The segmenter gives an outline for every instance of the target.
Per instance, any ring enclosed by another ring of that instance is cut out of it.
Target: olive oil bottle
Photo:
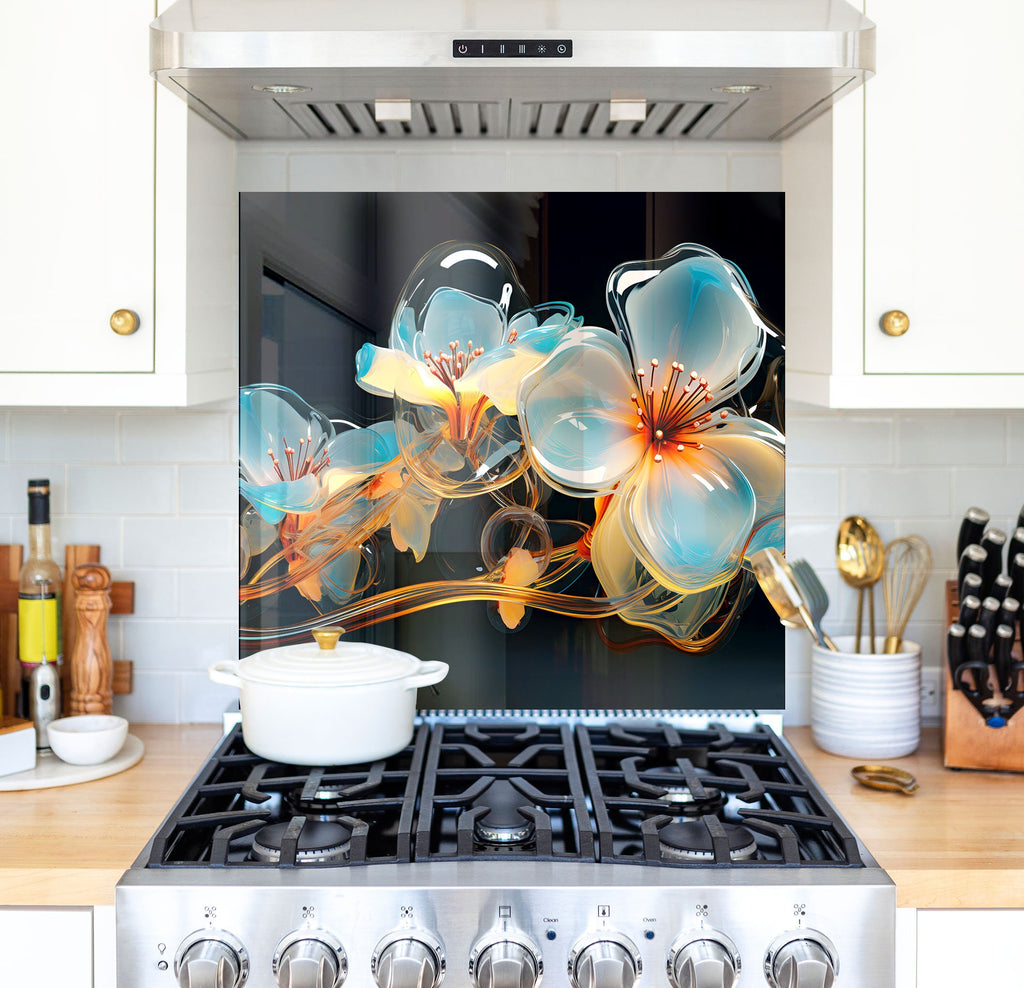
[[[22,675],[22,694],[18,703],[21,716],[29,716],[29,681],[34,668],[44,662],[56,665],[62,661],[61,646],[61,571],[52,555],[50,521],[50,486],[48,478],[28,481],[28,554],[19,574],[18,620],[19,653]]]

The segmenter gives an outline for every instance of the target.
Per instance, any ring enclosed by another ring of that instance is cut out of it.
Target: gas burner
[[[657,831],[663,857],[668,860],[687,862],[714,862],[712,836],[706,825],[698,821],[688,821],[669,824]],[[744,861],[753,857],[757,849],[754,835],[744,827],[733,824],[722,824],[728,839],[731,862]]]
[[[311,796],[304,796],[301,787],[289,792],[285,797],[286,805],[293,815],[299,815],[323,821],[332,821],[347,810],[348,795],[344,786],[321,785]]]
[[[494,781],[471,805],[474,809],[487,808],[488,812],[477,818],[474,823],[474,836],[481,844],[516,845],[530,841],[535,835],[535,823],[521,815],[517,808],[525,804],[524,798],[509,781],[499,779]]]
[[[668,813],[690,817],[694,817],[718,813],[726,804],[726,796],[718,789],[709,788],[705,790],[705,796],[696,797],[688,786],[670,786],[658,799],[667,805]]]
[[[337,823],[306,820],[299,834],[295,864],[326,863],[342,862],[348,859],[352,831]],[[280,822],[261,828],[254,836],[252,846],[252,856],[254,860],[270,863],[280,862],[283,840],[291,822]]]

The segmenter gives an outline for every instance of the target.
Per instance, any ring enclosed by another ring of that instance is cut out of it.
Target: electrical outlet
[[[920,708],[922,718],[935,720],[940,717],[941,692],[939,669],[933,668],[922,668],[921,675]]]

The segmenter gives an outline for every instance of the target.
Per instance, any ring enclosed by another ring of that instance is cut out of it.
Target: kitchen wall
[[[134,661],[134,693],[115,699],[115,709],[136,722],[214,721],[235,695],[205,678],[207,664],[236,654],[236,424],[233,405],[173,411],[56,409],[0,411],[0,542],[26,542],[25,483],[29,477],[49,476],[53,486],[54,543],[60,561],[66,542],[98,543],[115,579],[136,581],[136,613],[109,619],[113,658]],[[925,665],[938,667],[944,622],[942,582],[952,574],[955,533],[964,508],[974,503],[989,508],[995,524],[1008,529],[1024,499],[1024,413],[831,412],[790,407],[788,417],[788,553],[818,566],[834,604],[825,623],[832,634],[852,631],[856,593],[840,583],[832,558],[838,520],[850,513],[862,513],[876,524],[885,540],[916,531],[931,542],[939,567],[917,612],[908,636],[922,643]],[[239,147],[237,182],[241,191],[363,189],[605,189],[770,190],[782,187],[779,145],[718,143],[694,147],[683,143],[603,144],[598,148],[554,142],[461,146],[457,156],[444,144],[345,146],[254,142]],[[787,632],[787,723],[808,722],[809,656],[805,635]],[[882,614],[881,592],[876,589],[876,612]]]

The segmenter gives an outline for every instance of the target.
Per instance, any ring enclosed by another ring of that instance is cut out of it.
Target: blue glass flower
[[[547,360],[522,381],[518,398],[519,416],[532,463],[554,488],[581,498],[614,493],[616,510],[606,512],[598,524],[617,526],[616,538],[594,538],[594,565],[607,591],[617,564],[605,554],[628,548],[632,560],[664,587],[683,595],[720,587],[735,575],[745,556],[768,545],[781,546],[784,522],[784,437],[776,428],[725,407],[754,376],[762,358],[768,331],[744,276],[735,266],[707,248],[686,244],[657,260],[632,262],[615,267],[608,281],[608,304],[618,335],[590,327],[574,328],[564,335]]]
[[[336,433],[329,419],[288,388],[273,384],[257,384],[240,388],[239,396],[239,490],[266,522],[276,525],[288,514],[305,514],[316,510],[323,501],[318,475],[328,462],[328,446]]]
[[[357,382],[369,392],[395,398],[397,438],[408,467],[420,483],[443,497],[467,497],[503,486],[523,472],[528,462],[515,418],[517,390],[522,377],[545,360],[566,330],[582,323],[568,302],[521,308],[515,307],[527,300],[511,262],[499,249],[483,244],[452,243],[436,246],[418,264],[401,295],[392,320],[388,348],[365,343],[356,356]]]

